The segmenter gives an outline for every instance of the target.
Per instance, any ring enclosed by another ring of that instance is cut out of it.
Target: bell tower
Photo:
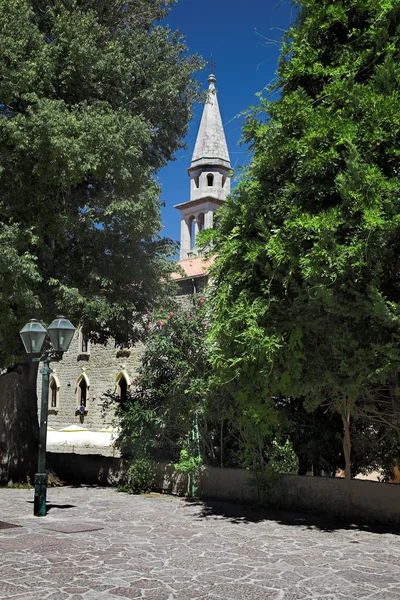
[[[200,255],[196,249],[196,237],[199,231],[213,227],[214,212],[222,205],[230,191],[230,181],[232,174],[229,155],[220,113],[215,85],[216,79],[212,73],[208,78],[209,87],[207,100],[205,104],[190,167],[188,173],[190,180],[190,201],[174,206],[179,210],[181,219],[180,260]]]

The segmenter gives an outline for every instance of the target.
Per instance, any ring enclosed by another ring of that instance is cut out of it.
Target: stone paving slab
[[[33,490],[0,489],[1,520],[21,527],[0,530],[0,599],[39,600],[282,600],[400,600],[400,536],[397,531],[353,525],[349,526],[317,517],[281,512],[257,512],[234,505],[206,502],[189,503],[171,496],[130,496],[109,488],[65,487],[48,490],[48,516],[41,518],[33,517]]]

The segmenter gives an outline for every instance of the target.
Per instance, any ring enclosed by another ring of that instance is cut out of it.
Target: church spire
[[[199,231],[213,227],[214,214],[226,199],[230,191],[230,181],[232,174],[229,155],[215,88],[216,77],[212,73],[208,78],[209,87],[207,100],[205,104],[193,154],[192,160],[188,172],[190,179],[190,200],[175,206],[181,214],[181,236],[180,259],[184,260],[199,255],[196,246],[196,238]]]
[[[197,169],[209,166],[220,166],[230,169],[230,160],[220,113],[215,85],[216,79],[215,75],[210,74],[208,78],[209,87],[208,90],[208,97],[204,107],[200,126],[197,137],[189,172],[193,169]]]

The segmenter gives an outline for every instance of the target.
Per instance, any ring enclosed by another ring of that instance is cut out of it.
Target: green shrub
[[[124,483],[120,486],[120,490],[132,494],[137,494],[150,492],[154,488],[155,482],[155,469],[156,465],[154,461],[149,458],[140,458],[130,464],[129,468],[128,468]]]

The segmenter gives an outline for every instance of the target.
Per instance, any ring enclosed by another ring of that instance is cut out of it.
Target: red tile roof
[[[213,264],[215,259],[215,255],[211,257],[206,259],[202,257],[196,257],[183,260],[177,261],[177,263],[183,270],[185,274],[183,275],[177,272],[176,273],[172,273],[171,277],[176,280],[183,279],[189,277],[193,277],[205,275],[208,273],[209,269]]]

